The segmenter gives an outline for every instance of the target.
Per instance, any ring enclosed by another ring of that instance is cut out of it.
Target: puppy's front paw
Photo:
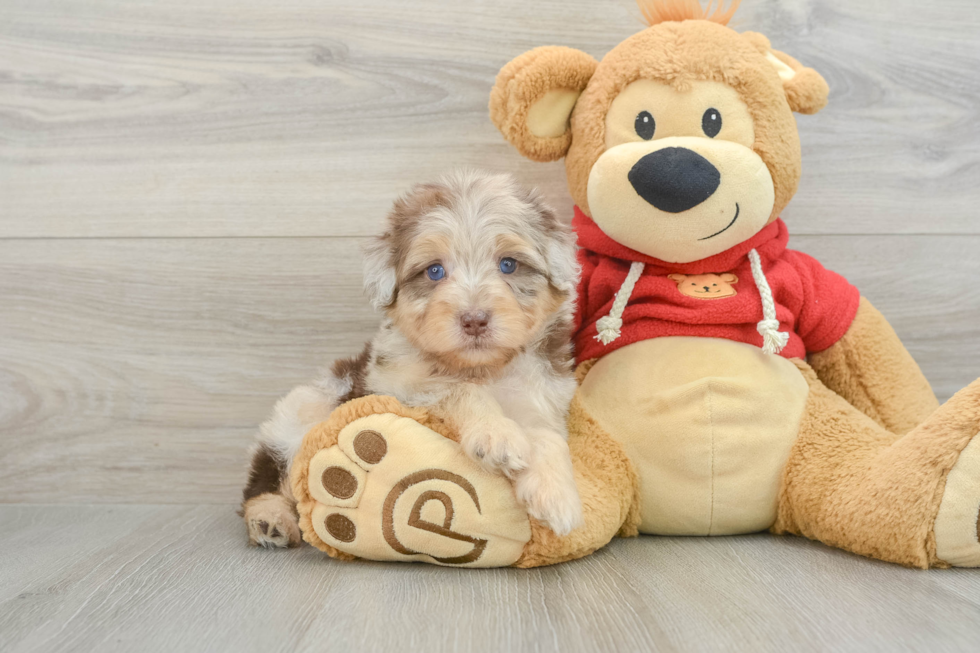
[[[471,426],[463,431],[461,440],[465,451],[472,458],[493,471],[499,471],[510,478],[527,468],[530,451],[530,445],[526,434],[516,422],[506,417]]]
[[[297,516],[292,506],[286,498],[278,494],[266,493],[250,499],[244,506],[244,518],[248,532],[249,544],[266,548],[278,548],[295,547],[300,544],[301,539]]]
[[[566,535],[584,523],[581,501],[576,485],[571,477],[558,471],[540,467],[531,467],[517,479],[516,490],[518,499],[523,502],[529,515],[544,523],[559,536]]]

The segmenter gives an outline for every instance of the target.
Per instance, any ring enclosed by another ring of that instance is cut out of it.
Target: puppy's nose
[[[706,292],[710,291],[710,288],[707,286],[703,286],[703,287]]]
[[[720,173],[717,168],[702,156],[687,148],[667,147],[644,156],[637,161],[628,174],[628,179],[638,195],[656,208],[669,213],[678,213],[691,209],[706,200],[713,194],[720,184]]]
[[[482,311],[472,311],[464,313],[460,317],[460,323],[465,333],[471,336],[478,336],[483,334],[487,330],[489,322],[489,317],[488,312]]]

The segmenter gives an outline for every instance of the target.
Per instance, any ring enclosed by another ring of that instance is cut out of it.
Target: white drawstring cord
[[[762,269],[760,257],[756,250],[752,249],[748,253],[753,279],[760,293],[762,302],[764,319],[757,323],[757,330],[763,338],[763,344],[762,351],[767,354],[777,354],[787,345],[790,334],[778,331],[780,324],[776,317],[776,311],[771,289]]]
[[[616,294],[610,313],[597,321],[598,334],[594,338],[603,344],[607,345],[617,339],[621,334],[621,328],[623,324],[622,317],[623,312],[632,294],[635,284],[640,277],[645,267],[644,263],[638,262],[632,262],[627,277]]]
[[[762,269],[761,260],[757,251],[753,248],[748,254],[753,278],[761,297],[764,319],[757,323],[757,330],[763,338],[762,351],[767,354],[778,354],[788,343],[790,334],[779,331],[780,324],[776,317],[776,309],[771,289]],[[598,334],[594,338],[606,346],[616,340],[621,334],[623,312],[645,267],[642,262],[632,262],[627,276],[617,293],[609,314],[597,321]]]

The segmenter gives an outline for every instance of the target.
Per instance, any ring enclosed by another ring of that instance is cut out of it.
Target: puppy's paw
[[[297,516],[290,502],[280,494],[266,493],[250,499],[244,506],[244,520],[248,531],[249,545],[267,548],[278,548],[295,547],[300,544],[301,538]]]
[[[571,475],[562,470],[549,469],[546,464],[533,466],[517,478],[516,491],[518,499],[523,502],[529,515],[542,522],[561,537],[584,524],[582,505],[577,488]]]
[[[479,462],[486,468],[492,471],[498,471],[511,478],[528,467],[528,460],[530,456],[530,444],[526,434],[516,422],[508,418],[502,418],[479,424],[475,424],[463,431],[461,441],[465,452],[473,459]]]

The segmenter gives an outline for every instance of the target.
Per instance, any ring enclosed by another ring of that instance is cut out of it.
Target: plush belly
[[[763,354],[759,348],[726,340],[688,337],[670,337],[643,341],[621,348],[597,361],[578,389],[585,408],[608,433],[622,444],[639,474],[641,495],[641,532],[668,535],[719,535],[762,531],[774,523],[780,478],[791,447],[796,438],[809,387],[793,363],[782,357]]]

